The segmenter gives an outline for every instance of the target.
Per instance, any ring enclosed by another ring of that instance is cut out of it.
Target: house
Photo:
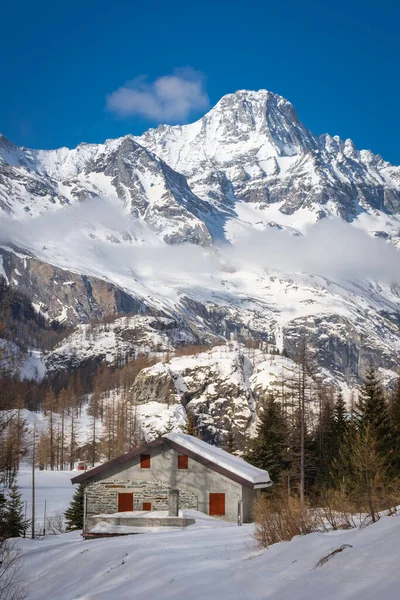
[[[259,490],[272,485],[267,471],[256,468],[240,458],[189,435],[178,433],[170,433],[77,476],[72,479],[73,484],[84,483],[86,490],[87,516],[132,511],[156,511],[168,510],[168,494],[171,489],[179,489],[179,500],[180,508],[198,510],[210,515],[230,521],[237,521],[239,500],[243,502],[243,522],[250,522],[253,501]]]

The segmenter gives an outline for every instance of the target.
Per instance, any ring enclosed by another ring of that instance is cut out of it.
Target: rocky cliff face
[[[1,274],[10,285],[29,298],[36,311],[41,313],[49,322],[56,321],[67,326],[73,326],[81,322],[87,322],[118,313],[145,313],[151,311],[144,302],[135,298],[114,285],[96,277],[89,277],[62,269],[36,259],[28,255],[0,249],[0,258],[2,262],[2,270]]]
[[[281,382],[284,378],[286,386],[296,381],[297,370],[294,362],[281,356],[272,356],[258,349],[250,350],[237,343],[231,343],[223,346],[217,346],[208,351],[196,355],[173,358],[169,361],[142,370],[136,380],[130,393],[130,397],[135,406],[150,405],[158,402],[173,407],[182,405],[186,412],[190,411],[194,414],[196,426],[204,439],[224,446],[230,438],[236,447],[241,448],[246,437],[253,433],[264,401],[272,391],[279,398],[282,387]],[[320,379],[326,383],[332,381],[326,371],[322,369],[319,373]]]
[[[66,369],[76,368],[88,361],[99,362],[104,361],[111,365],[120,365],[131,359],[136,358],[140,355],[150,355],[155,359],[160,359],[174,351],[175,347],[182,344],[197,344],[198,340],[184,323],[160,316],[152,316],[136,315],[123,317],[107,322],[78,325],[72,333],[45,356],[44,360],[48,374],[55,374]]]

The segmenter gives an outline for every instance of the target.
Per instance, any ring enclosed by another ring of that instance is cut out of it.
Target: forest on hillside
[[[361,479],[389,498],[400,474],[400,378],[394,390],[384,389],[377,370],[371,363],[362,386],[345,402],[341,390],[319,378],[313,355],[304,336],[299,340],[296,354],[290,357],[294,365],[292,372],[283,373],[279,380],[262,392],[257,399],[256,427],[248,438],[239,437],[233,424],[217,441],[227,451],[241,455],[258,467],[268,469],[275,484],[300,498],[321,498],[327,490],[335,489],[347,494]],[[0,471],[3,485],[11,484],[22,461],[31,461],[34,437],[36,464],[42,469],[61,470],[74,468],[79,460],[88,468],[100,461],[109,460],[144,442],[146,437],[138,418],[138,401],[132,394],[132,387],[141,371],[160,361],[167,364],[172,356],[195,356],[206,350],[207,346],[183,345],[163,354],[130,356],[113,364],[91,361],[42,380],[20,380],[15,371],[19,349],[7,344],[11,339],[21,339],[27,343],[39,334],[50,347],[65,336],[64,328],[44,323],[29,308],[29,300],[4,295],[1,303],[3,340],[0,379]],[[203,438],[205,432],[199,415],[187,396],[182,398],[185,420],[181,427],[186,432]],[[40,428],[26,421],[26,409],[42,416]],[[248,340],[246,344],[250,362],[261,345],[257,340]],[[276,347],[272,345],[263,349],[267,353],[277,353]],[[159,436],[173,427],[166,422],[164,429],[156,432]],[[169,403],[168,389],[160,402]],[[371,490],[361,497],[368,503]],[[78,432],[78,423],[86,429]]]

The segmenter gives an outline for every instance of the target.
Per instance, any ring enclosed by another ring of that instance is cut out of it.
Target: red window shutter
[[[143,505],[142,510],[145,511],[151,511],[151,503],[149,502],[143,502]]]
[[[212,516],[225,516],[225,493],[209,493],[209,514]]]
[[[118,512],[122,512],[133,511],[133,493],[119,493],[118,496]]]
[[[150,469],[150,455],[148,454],[141,454],[140,457],[140,468],[143,468]]]
[[[178,455],[178,469],[188,469],[188,456],[184,455]]]

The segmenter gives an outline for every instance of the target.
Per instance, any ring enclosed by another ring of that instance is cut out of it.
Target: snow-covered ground
[[[253,525],[240,527],[195,513],[196,524],[183,530],[159,532],[148,535],[136,535],[118,538],[83,541],[77,533],[54,536],[36,541],[27,539],[20,542],[23,558],[22,575],[27,584],[27,600],[94,600],[131,599],[212,600],[216,598],[235,600],[371,600],[397,600],[399,596],[398,555],[398,541],[400,537],[400,517],[383,517],[379,522],[364,529],[326,533],[316,533],[274,545],[267,549],[259,549],[253,537]],[[316,566],[319,560],[344,544],[350,545],[321,566]]]
[[[46,514],[49,519],[65,512],[77,486],[71,485],[71,478],[77,475],[79,471],[42,471],[35,469],[35,519],[37,524],[43,525],[45,503],[46,501]],[[17,481],[21,493],[22,499],[26,504],[26,515],[29,520],[32,514],[32,470],[30,466],[23,464],[18,472]]]
[[[400,537],[400,520],[398,516],[382,518],[378,523],[361,530],[316,533],[274,545],[265,550],[258,547],[253,537],[253,525],[238,526],[192,511],[184,511],[184,516],[196,518],[196,524],[184,529],[150,529],[143,535],[84,541],[77,532],[33,540],[27,539],[18,541],[22,554],[22,577],[27,587],[27,600],[102,600],[144,598],[210,600],[217,598],[258,600],[270,598],[276,600],[398,600],[398,541]],[[36,471],[36,513],[38,521],[42,518],[45,499],[47,503],[47,515],[51,516],[65,510],[74,492],[70,480],[77,472]],[[27,517],[30,517],[31,485],[31,469],[23,465],[17,477],[24,498],[28,503]],[[319,560],[344,544],[350,545],[321,566],[316,566]]]

